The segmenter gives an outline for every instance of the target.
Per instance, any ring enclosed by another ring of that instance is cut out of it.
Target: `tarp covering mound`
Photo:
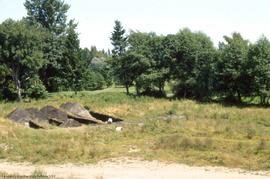
[[[90,112],[81,105],[82,104],[69,102],[61,105],[59,109],[53,106],[46,106],[41,109],[34,108],[20,109],[16,109],[9,114],[7,118],[17,123],[23,124],[33,128],[39,129],[40,128],[46,129],[51,125],[67,128],[72,127],[78,127],[84,124],[106,124],[107,119],[113,120],[113,122],[118,122],[123,120],[106,115],[93,112]]]

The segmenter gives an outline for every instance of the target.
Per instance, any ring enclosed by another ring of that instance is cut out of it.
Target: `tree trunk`
[[[237,89],[237,94],[238,102],[241,103],[241,95],[239,91]]]
[[[140,96],[140,91],[138,87],[136,85],[136,90],[137,96]]]
[[[127,95],[131,94],[129,92],[129,86],[130,85],[126,84],[125,83],[126,93]]]
[[[18,97],[19,102],[20,101],[22,100],[21,89],[21,81],[19,79],[19,70],[18,68],[14,68],[13,71],[12,77],[15,84]]]
[[[162,82],[159,82],[159,91],[160,93],[164,91],[161,90],[163,90],[162,86]]]

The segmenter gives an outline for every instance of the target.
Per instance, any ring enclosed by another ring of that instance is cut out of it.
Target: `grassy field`
[[[119,157],[139,157],[148,160],[157,160],[182,163],[200,166],[204,165],[234,167],[252,170],[270,170],[270,109],[261,107],[246,107],[228,106],[212,103],[200,103],[188,100],[178,100],[158,99],[147,97],[141,97],[125,96],[123,88],[115,88],[92,92],[80,92],[77,96],[70,92],[51,94],[49,99],[24,103],[0,103],[0,159],[19,162],[29,162],[41,164],[64,163],[92,163],[104,159]],[[85,126],[80,128],[68,129],[57,128],[49,130],[34,130],[12,123],[4,117],[17,107],[42,107],[46,105],[58,106],[66,101],[74,101],[79,102],[95,111],[101,112],[125,119],[128,124],[122,124],[124,130],[120,133],[115,131],[116,124],[97,127]],[[188,120],[171,120],[169,116],[186,116]],[[162,120],[167,117],[169,120]],[[145,123],[139,126],[138,123]]]

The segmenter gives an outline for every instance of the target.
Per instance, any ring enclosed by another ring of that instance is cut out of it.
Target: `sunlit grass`
[[[270,111],[268,108],[252,107],[223,106],[219,104],[212,103],[204,104],[189,100],[178,100],[158,99],[147,97],[142,97],[126,96],[123,88],[117,89],[107,89],[103,91],[93,92],[81,92],[76,95],[71,92],[53,94],[48,99],[26,103],[0,103],[0,158],[12,161],[26,161],[36,163],[64,163],[68,162],[79,163],[92,163],[104,159],[126,156],[135,157],[139,157],[150,160],[156,159],[159,160],[179,162],[194,165],[207,165],[233,167],[237,167],[254,170],[270,169],[270,119],[269,121]],[[6,115],[17,107],[36,107],[40,108],[46,105],[51,105],[58,106],[67,101],[74,101],[79,102],[95,111],[101,112],[125,119],[128,123],[123,126],[124,131],[119,133],[114,130],[118,124],[98,127],[85,126],[80,128],[70,129],[63,129],[57,128],[49,130],[36,130],[27,128],[13,123],[4,118]],[[186,115],[188,120],[163,120],[163,117],[167,117],[170,115],[177,116]],[[145,123],[141,126],[137,123]]]

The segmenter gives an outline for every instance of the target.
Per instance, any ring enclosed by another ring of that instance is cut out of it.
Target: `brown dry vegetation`
[[[270,167],[270,111],[268,108],[256,107],[247,107],[225,106],[213,103],[207,104],[201,104],[194,101],[186,100],[179,100],[157,99],[146,97],[137,97],[127,96],[118,90],[114,91],[105,90],[100,92],[82,92],[75,96],[70,93],[63,93],[55,94],[46,100],[34,101],[27,103],[4,103],[0,104],[0,158],[20,162],[24,161],[41,164],[54,163],[91,163],[110,158],[127,156],[130,157],[138,157],[150,160],[157,159],[157,160],[178,162],[193,165],[207,165],[233,167],[242,168],[252,170],[268,170]],[[59,106],[62,102],[73,101],[79,102],[98,112],[103,112],[118,117],[126,119],[127,124],[118,124],[95,127],[87,126],[71,129],[64,129],[56,128],[48,130],[36,130],[27,128],[13,123],[4,118],[6,115],[17,107],[42,107],[49,104],[50,105]],[[187,116],[189,120],[162,120],[162,116],[167,118],[171,115],[178,116],[183,115]],[[117,125],[122,125],[124,129],[121,133],[114,132]],[[144,125],[137,125],[143,121]]]

